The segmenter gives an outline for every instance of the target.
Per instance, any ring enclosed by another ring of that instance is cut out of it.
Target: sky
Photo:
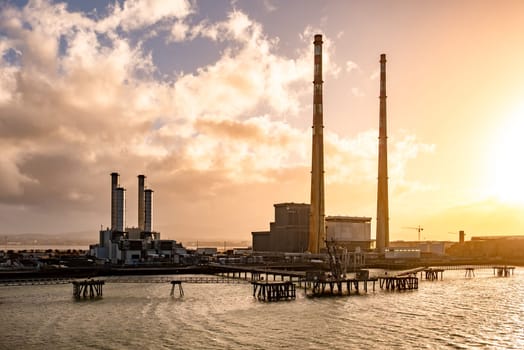
[[[137,174],[146,174],[146,185],[154,190],[153,228],[169,239],[251,239],[251,231],[267,230],[274,219],[274,204],[284,202],[309,203],[310,193],[313,57],[313,36],[323,34],[324,124],[326,215],[372,216],[372,238],[375,233],[378,141],[379,57],[383,52],[387,57],[387,84],[390,240],[416,240],[419,224],[423,240],[457,240],[460,229],[470,236],[524,234],[524,166],[521,158],[524,142],[524,2],[472,0],[324,1],[273,0],[247,1],[167,1],[155,0],[105,1],[2,0],[0,10],[0,234],[90,232],[96,237],[99,229],[110,225],[110,172],[119,172],[121,185],[126,188],[126,226],[137,226]]]

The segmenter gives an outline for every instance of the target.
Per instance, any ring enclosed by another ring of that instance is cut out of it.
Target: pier
[[[253,297],[257,298],[258,300],[271,302],[273,301],[292,300],[296,299],[296,288],[295,284],[289,281],[279,282],[255,281],[252,282],[253,288]]]
[[[84,280],[82,281],[75,281],[71,282],[73,285],[73,296],[78,299],[82,298],[86,298],[88,297],[92,299],[98,297],[102,297],[103,292],[102,291],[102,286],[105,284],[105,280]]]
[[[369,278],[367,279],[351,279],[329,280],[325,280],[319,279],[311,281],[306,281],[304,290],[307,296],[307,287],[311,288],[311,296],[334,296],[351,295],[352,290],[354,290],[354,294],[359,294],[362,289],[366,294],[368,291],[368,282],[372,283],[372,290],[375,291],[375,282],[379,279],[375,278]]]
[[[413,271],[420,271],[422,280],[423,273],[424,271],[426,280],[433,281],[438,279],[438,275],[440,272],[440,279],[443,280],[443,271],[448,271],[465,270],[465,277],[471,278],[475,276],[475,270],[489,269],[493,269],[493,274],[500,277],[508,277],[514,274],[515,266],[499,265],[451,265],[449,266],[437,266],[418,269],[410,270]]]
[[[6,279],[0,280],[0,286],[18,286],[39,285],[50,285],[65,284],[69,284],[74,280],[70,278],[32,278],[30,279]]]
[[[240,284],[247,283],[250,281],[228,277],[208,275],[191,276],[177,275],[175,280],[181,282],[195,284]],[[116,277],[106,280],[107,283],[172,283],[174,276],[125,276],[123,277]]]
[[[513,266],[497,266],[493,267],[493,273],[500,277],[507,277],[514,274],[515,267]]]
[[[411,290],[418,289],[418,278],[411,276],[391,276],[387,277],[379,277],[379,283],[381,289],[385,289],[391,291],[398,290],[396,291]]]
[[[438,268],[428,268],[423,270],[424,271],[426,280],[433,281],[434,281],[438,280],[439,272],[441,281],[443,279],[443,275],[444,269]],[[421,273],[421,278],[422,276],[422,271]]]

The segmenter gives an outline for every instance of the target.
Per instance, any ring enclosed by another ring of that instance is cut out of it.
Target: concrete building
[[[446,250],[446,253],[451,256],[467,258],[491,258],[514,259],[522,259],[524,250],[524,236],[520,235],[515,235],[513,236],[482,236],[472,237],[470,241],[456,242]]]
[[[328,241],[335,241],[337,246],[346,248],[349,251],[356,251],[354,250],[366,251],[370,249],[372,241],[371,238],[371,217],[331,216],[326,217],[326,232]]]
[[[419,259],[421,255],[420,249],[416,248],[406,247],[389,247],[387,248],[386,248],[384,253],[386,259]]]
[[[420,254],[443,255],[445,254],[447,248],[453,244],[452,242],[442,241],[420,241],[391,241],[389,245],[390,251],[401,249],[414,249],[419,250]]]
[[[260,231],[252,232],[252,240],[253,251],[260,252],[276,252],[303,253],[308,250],[309,226],[309,216],[310,204],[285,203],[274,204],[275,212],[275,221],[270,224],[270,231]],[[371,217],[333,216],[326,218],[325,222],[328,242],[335,239],[337,246],[346,248],[349,251],[366,251],[370,249],[371,243]]]
[[[310,204],[286,203],[274,204],[275,212],[275,221],[270,224],[270,231],[264,231],[252,232],[253,244],[253,251],[282,252],[305,252],[308,248]]]

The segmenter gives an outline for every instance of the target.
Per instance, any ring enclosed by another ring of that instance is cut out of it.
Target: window
[[[321,47],[320,45],[316,45],[315,48],[315,55],[321,55]]]

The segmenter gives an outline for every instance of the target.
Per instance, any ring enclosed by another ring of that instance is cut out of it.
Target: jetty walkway
[[[439,273],[442,281],[444,271],[450,271],[465,270],[465,277],[474,277],[475,275],[474,270],[481,270],[492,269],[494,275],[506,277],[514,274],[515,266],[499,265],[486,264],[484,265],[475,265],[469,264],[467,265],[448,265],[419,267],[417,268],[401,271],[394,274],[396,276],[416,276],[420,271],[420,280],[424,275],[426,280],[434,281],[439,279]]]
[[[248,283],[251,281],[242,279],[229,277],[208,275],[194,276],[172,275],[170,276],[116,276],[104,278],[105,283],[170,283],[174,280],[185,283],[194,284],[235,284]],[[75,278],[35,278],[33,279],[8,279],[0,280],[0,286],[18,286],[45,285],[70,284],[78,280]]]

